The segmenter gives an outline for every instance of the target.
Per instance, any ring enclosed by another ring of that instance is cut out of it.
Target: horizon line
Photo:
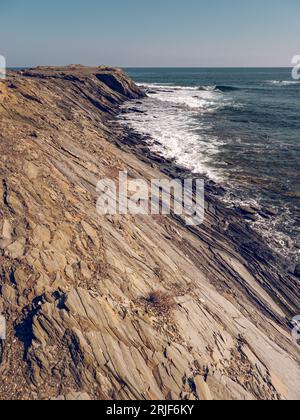
[[[98,65],[82,65],[88,67],[96,67],[105,66],[126,69],[252,69],[292,69],[294,66],[126,66],[103,64]],[[57,65],[48,64],[46,65],[42,65],[24,66],[20,65],[10,66],[7,67],[8,70],[13,69],[26,69],[40,67],[67,67],[75,64]]]

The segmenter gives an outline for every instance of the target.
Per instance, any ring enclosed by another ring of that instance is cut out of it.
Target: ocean
[[[292,80],[291,69],[275,68],[208,69],[140,68],[126,68],[127,74],[144,87],[148,94],[147,98],[135,102],[133,111],[133,103],[128,103],[123,107],[128,110],[120,117],[122,122],[141,134],[150,137],[148,141],[150,148],[165,157],[175,159],[178,164],[187,168],[194,172],[203,174],[225,187],[226,192],[222,199],[227,206],[249,205],[258,210],[257,220],[250,223],[261,232],[270,245],[288,258],[298,261],[300,250],[300,192],[299,188],[300,170],[300,81]],[[260,208],[268,210],[268,216],[259,214]]]

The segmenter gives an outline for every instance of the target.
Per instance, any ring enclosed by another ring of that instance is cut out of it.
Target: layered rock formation
[[[299,278],[288,274],[283,262],[264,245],[262,239],[246,226],[241,216],[225,209],[208,193],[205,224],[196,228],[187,228],[178,217],[146,216],[99,216],[96,211],[96,182],[103,177],[117,179],[119,171],[127,169],[130,177],[151,179],[182,172],[140,150],[138,139],[112,120],[120,104],[129,99],[137,99],[144,94],[121,71],[105,67],[90,69],[78,66],[65,68],[39,68],[21,73],[11,73],[6,81],[0,83],[0,216],[0,311],[7,319],[7,339],[0,342],[0,399],[7,399],[266,399],[300,399],[300,349],[292,341],[290,320],[300,312]]]

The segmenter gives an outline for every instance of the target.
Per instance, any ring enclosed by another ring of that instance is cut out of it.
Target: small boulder
[[[15,289],[11,286],[7,284],[6,284],[2,286],[1,294],[4,299],[4,300],[11,304],[16,304],[16,293]]]
[[[275,216],[278,215],[278,210],[275,208],[268,207],[264,209],[267,214],[271,216]]]
[[[7,247],[5,254],[5,256],[11,257],[13,259],[17,259],[23,257],[23,256],[25,252],[26,239],[25,238],[21,238],[13,243]]]
[[[91,278],[91,273],[88,267],[88,266],[85,261],[80,261],[80,268],[81,274],[84,278],[89,279]]]
[[[71,391],[69,394],[65,395],[61,395],[56,398],[52,398],[53,401],[87,401],[91,400],[91,399],[87,393],[83,392],[79,392]]]
[[[258,215],[256,210],[251,207],[253,206],[247,205],[241,205],[243,206],[239,206],[238,209],[242,216],[246,219],[250,220],[255,221],[258,219]]]
[[[205,401],[210,401],[213,399],[209,388],[207,384],[202,376],[198,376],[194,378],[194,381],[196,389],[197,394],[200,400]]]
[[[3,222],[2,233],[2,239],[7,240],[11,240],[12,238],[12,234],[13,230],[11,225],[9,221],[5,219]]]
[[[86,234],[91,240],[98,249],[100,246],[98,235],[95,229],[90,226],[89,224],[84,221],[81,222],[82,227],[84,230]]]
[[[256,214],[256,210],[254,210],[251,206],[247,205],[243,205],[239,207],[242,213],[246,214],[250,214],[252,215]]]

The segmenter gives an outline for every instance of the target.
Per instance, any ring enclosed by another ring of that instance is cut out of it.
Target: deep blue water
[[[178,162],[193,170],[202,172],[226,186],[228,203],[233,202],[254,203],[272,208],[279,214],[271,220],[260,219],[256,224],[283,253],[291,255],[295,258],[299,258],[300,196],[299,183],[300,171],[300,81],[294,81],[291,76],[291,69],[166,69],[132,69],[124,69],[136,82],[144,85],[150,97],[137,104],[145,114],[126,113],[126,122],[142,133],[151,135],[154,139],[153,148],[165,156],[176,158]]]

